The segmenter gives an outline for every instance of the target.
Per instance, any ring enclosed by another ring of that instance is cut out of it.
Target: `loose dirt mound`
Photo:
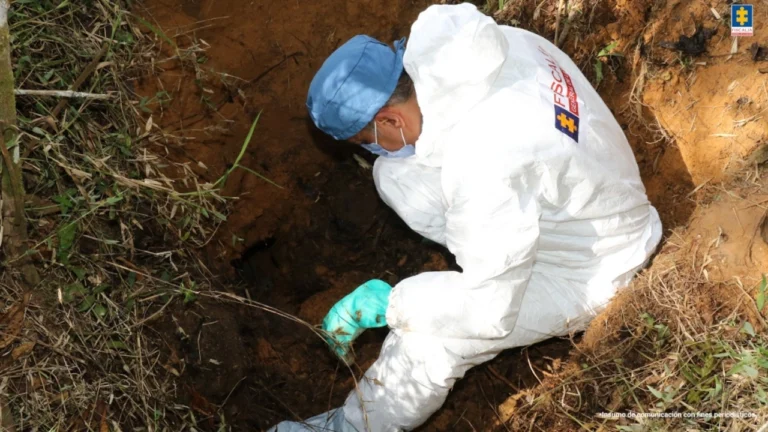
[[[535,418],[547,430],[620,430],[635,431],[658,430],[756,430],[768,420],[763,387],[766,372],[765,303],[766,287],[760,276],[768,264],[768,247],[760,232],[765,230],[766,207],[762,205],[768,190],[768,176],[762,170],[759,183],[737,182],[728,185],[729,194],[700,207],[693,216],[690,228],[678,232],[670,238],[652,266],[614,300],[606,311],[595,319],[576,348],[572,362],[531,392],[516,395],[498,407],[502,419],[516,429],[526,426]],[[625,413],[630,412],[670,414],[667,418],[599,417],[604,413]],[[717,197],[717,188],[709,193]]]

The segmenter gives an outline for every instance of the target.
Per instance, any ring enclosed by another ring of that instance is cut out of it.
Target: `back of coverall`
[[[430,7],[414,22],[403,65],[415,84],[416,96],[423,115],[423,131],[416,144],[416,155],[405,159],[377,159],[373,175],[380,195],[412,229],[450,249],[462,270],[423,273],[403,280],[392,289],[386,318],[391,330],[378,357],[340,411],[344,418],[326,431],[407,431],[420,425],[441,406],[455,382],[470,368],[494,358],[500,351],[583,330],[620,287],[624,287],[656,248],[662,234],[657,211],[648,202],[630,146],[615,118],[573,62],[550,42],[530,32],[498,25],[470,4]]]
[[[378,158],[374,176],[380,196],[416,231],[449,248],[463,272],[438,272],[419,274],[395,285],[386,319],[392,330],[385,341],[379,358],[344,405],[345,418],[359,430],[392,431],[417,427],[441,406],[454,383],[471,367],[490,360],[502,350],[531,344],[584,329],[620,287],[625,286],[654,250],[661,237],[661,225],[655,209],[648,202],[630,146],[616,120],[575,64],[551,43],[532,33],[496,24],[471,5],[429,7],[414,24],[405,55],[405,69],[414,81],[417,99],[424,115],[424,128],[416,146],[416,156],[399,160]]]

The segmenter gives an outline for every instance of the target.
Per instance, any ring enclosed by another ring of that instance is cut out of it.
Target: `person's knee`
[[[448,392],[457,380],[463,377],[467,370],[494,357],[497,350],[492,350],[493,342],[480,340],[460,340],[439,338],[429,335],[406,332],[398,334],[396,343],[383,347],[380,359],[385,367],[380,373],[402,374],[406,376],[417,385],[435,392]]]
[[[392,332],[386,339],[379,358],[367,372],[347,400],[344,411],[350,423],[361,426],[366,425],[373,431],[397,428],[409,430],[423,423],[442,405],[455,382],[463,376],[469,368],[491,359],[496,353],[494,341],[444,339],[422,334],[403,332]]]

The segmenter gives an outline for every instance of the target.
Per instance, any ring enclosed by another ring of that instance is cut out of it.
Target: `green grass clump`
[[[170,102],[171,94],[138,95],[133,85],[152,74],[163,43],[171,46],[178,61],[197,69],[197,59],[152,24],[131,14],[125,1],[14,0],[9,17],[16,88],[27,90],[70,90],[110,96],[107,100],[17,95],[19,145],[12,150],[22,159],[22,175],[27,194],[24,208],[31,238],[25,255],[34,261],[44,281],[33,290],[22,327],[12,329],[17,338],[3,350],[14,354],[0,375],[5,396],[20,430],[94,430],[148,428],[155,430],[180,430],[180,425],[195,418],[187,407],[176,404],[174,377],[184,365],[172,365],[160,357],[160,342],[146,334],[146,325],[160,317],[169,305],[193,302],[209,285],[205,269],[194,252],[208,243],[226,216],[226,200],[218,194],[218,184],[201,183],[188,166],[163,159],[164,145],[170,140],[151,120],[152,111]],[[14,282],[21,259],[17,256],[4,256],[0,294],[9,305],[19,304],[23,294]]]

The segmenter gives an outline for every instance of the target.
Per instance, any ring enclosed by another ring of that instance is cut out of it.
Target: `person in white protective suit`
[[[395,49],[365,36],[357,36],[333,53],[318,72],[309,90],[308,109],[317,126],[337,139],[355,142],[380,155],[374,166],[374,182],[382,198],[414,230],[453,252],[462,271],[427,272],[405,279],[393,287],[381,281],[368,281],[338,303],[322,323],[340,356],[347,356],[352,342],[363,329],[387,325],[391,329],[375,362],[342,407],[302,422],[283,422],[272,429],[281,432],[316,430],[347,432],[409,430],[421,425],[441,406],[452,387],[471,367],[486,362],[504,350],[583,330],[590,321],[648,260],[661,238],[661,225],[656,211],[648,201],[632,151],[612,113],[573,62],[550,42],[530,32],[497,24],[470,4],[430,6],[415,21],[408,43],[395,42]]]

